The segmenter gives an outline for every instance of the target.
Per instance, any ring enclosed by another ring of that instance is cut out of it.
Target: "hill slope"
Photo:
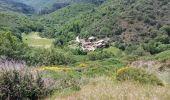
[[[37,1],[33,0],[19,0],[19,2],[20,2],[33,7],[36,9],[37,13],[42,14],[48,14],[57,10],[65,7],[72,4],[77,3],[92,3],[98,5],[104,2],[106,0],[47,0],[49,1],[45,0],[35,0]],[[16,1],[18,0],[14,0]]]
[[[125,0],[108,0],[108,1],[101,5],[102,6],[94,7],[87,12],[83,14],[80,14],[72,18],[68,21],[63,24],[59,24],[59,27],[55,27],[54,33],[59,33],[56,35],[63,35],[68,38],[72,37],[72,39],[76,37],[75,36],[79,34],[81,37],[96,36],[100,38],[106,37],[110,37],[113,43],[114,41],[116,46],[124,50],[130,51],[140,49],[142,53],[143,52],[146,51],[152,53],[152,54],[160,52],[170,48],[169,30],[170,18],[170,1],[168,0],[155,0],[153,3],[153,0],[131,0],[133,1]],[[55,20],[49,25],[55,25]],[[46,21],[51,18],[52,17],[46,17]],[[73,33],[71,34],[67,34],[71,32]],[[66,8],[64,9],[68,9],[70,8]],[[71,9],[69,10],[73,10],[75,9]],[[154,45],[150,45],[153,44],[154,42]],[[47,23],[44,24],[47,25]],[[48,15],[51,16],[53,15]],[[150,49],[152,48],[153,50]]]
[[[26,14],[30,14],[34,13],[34,11],[33,7],[27,5],[13,0],[0,0],[0,6],[1,10],[7,10],[5,11],[9,10],[17,12],[21,12]]]

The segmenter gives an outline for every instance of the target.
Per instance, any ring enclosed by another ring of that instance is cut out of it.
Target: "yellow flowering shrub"
[[[146,84],[159,85],[163,86],[164,84],[164,82],[158,78],[155,74],[150,73],[143,69],[134,68],[130,67],[125,67],[123,68],[118,70],[116,75],[116,79],[119,81],[133,80],[138,82],[141,83]]]
[[[80,67],[87,67],[89,65],[83,63],[78,66]]]
[[[57,67],[51,67],[45,66],[47,67],[43,67],[39,70],[45,70],[58,71],[63,71],[70,70],[70,68],[59,67],[55,66]]]
[[[122,68],[117,71],[117,75],[124,73],[129,67],[126,67]]]

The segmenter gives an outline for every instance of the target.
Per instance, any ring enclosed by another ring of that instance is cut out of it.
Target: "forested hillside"
[[[18,12],[21,12],[26,14],[30,14],[34,13],[34,8],[23,3],[21,3],[16,0],[17,1],[13,0],[0,0],[0,9],[6,11],[6,10],[10,10]]]
[[[75,38],[77,34],[78,35],[85,37],[92,36],[96,36],[100,38],[106,37],[110,37],[112,38],[112,42],[115,42],[115,45],[121,49],[125,50],[126,49],[131,51],[134,50],[138,49],[149,52],[153,54],[158,53],[167,49],[169,49],[169,35],[170,11],[169,7],[170,5],[168,0],[158,1],[160,0],[158,0],[154,2],[151,0],[144,1],[142,0],[135,0],[131,1],[123,0],[115,0],[113,1],[108,1],[102,5],[88,9],[87,9],[86,13],[82,13],[72,17],[71,20],[69,20],[63,24],[55,24],[59,21],[64,21],[62,20],[57,20],[58,16],[57,13],[60,13],[58,12],[54,12],[53,14],[47,15],[49,17],[45,17],[45,21],[43,18],[43,21],[47,22],[43,25],[48,25],[46,26],[52,25],[54,29],[50,29],[50,31],[54,30],[53,31],[57,37],[60,36],[65,36],[66,41]],[[70,9],[71,13],[75,11],[75,7],[73,10],[71,7],[63,8],[69,11]],[[45,31],[49,28],[43,30],[47,33],[46,36],[51,35],[50,33]],[[150,50],[151,48],[155,48],[155,50]],[[50,21],[50,19],[56,19],[54,20]],[[79,5],[77,5],[77,6],[79,10]],[[65,14],[65,12],[61,12],[61,13]],[[154,42],[154,45],[150,45],[148,44],[153,44]],[[135,47],[134,44],[138,44]],[[49,25],[48,23],[49,21],[50,23]],[[64,16],[63,19],[65,19]]]
[[[49,1],[43,0],[35,0],[37,1],[33,0],[19,0],[19,2],[24,3],[24,4],[32,6],[32,7],[37,10],[35,11],[39,14],[48,14],[61,8],[63,8],[71,4],[78,3],[92,3],[98,5],[104,2],[106,0],[47,0]]]
[[[6,11],[0,11],[0,30],[3,31],[7,31],[11,32],[16,36],[21,39],[21,34],[24,32],[39,31],[40,31],[42,26],[40,25],[42,24],[37,23],[27,16],[21,13],[15,12],[8,10]]]
[[[10,31],[16,36],[21,39],[21,33],[24,32],[29,32],[33,30],[36,31],[36,24],[33,20],[32,22],[31,18],[28,16],[34,14],[34,10],[35,11],[33,7],[27,5],[22,3],[17,2],[19,1],[9,0],[0,0],[0,29],[1,29],[0,31]],[[38,26],[40,26],[39,24]]]
[[[170,20],[170,1],[166,0],[161,1],[157,0],[154,2],[151,0],[142,1],[144,0],[108,0],[104,2],[103,0],[90,1],[76,0],[67,0],[62,2],[66,3],[70,3],[67,6],[55,11],[45,15],[40,15],[34,14],[31,16],[26,15],[19,11],[11,10],[16,8],[9,5],[13,5],[13,2],[18,3],[10,0],[8,1],[0,1],[4,3],[1,3],[0,5],[3,6],[0,12],[0,22],[1,20],[0,27],[1,31],[10,32],[16,36],[22,41],[22,33],[39,32],[39,35],[44,38],[50,38],[55,39],[54,44],[53,42],[54,47],[68,47],[68,45],[73,45],[69,43],[74,40],[78,36],[86,39],[91,36],[94,36],[100,39],[109,38],[109,46],[113,46],[123,51],[128,54],[131,54],[137,56],[144,56],[150,54],[156,54],[170,49],[170,24],[169,26]],[[39,4],[45,1],[35,1]],[[21,2],[26,4],[26,1],[21,0]],[[49,2],[54,4],[55,0]],[[55,2],[61,2],[60,0]],[[10,7],[11,9],[7,9]]]

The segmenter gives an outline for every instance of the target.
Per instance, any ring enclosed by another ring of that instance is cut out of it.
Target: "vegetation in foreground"
[[[70,99],[79,100],[116,100],[143,100],[141,99],[147,100],[151,100],[155,99],[162,100],[168,100],[170,99],[170,95],[169,86],[162,87],[162,86],[143,85],[132,81],[118,82],[114,81],[110,78],[106,77],[95,77],[97,78],[90,79],[89,83],[87,85],[83,86],[81,90],[77,92],[71,92],[71,93],[66,91],[59,94],[57,96],[51,97],[51,99],[60,100],[66,100]]]
[[[52,92],[54,88],[54,81],[50,78],[45,78],[43,74],[39,72],[33,71],[23,64],[19,64],[6,61],[4,64],[2,60],[0,63],[0,98],[3,100],[9,99],[16,100],[30,99],[31,100],[37,100],[46,96]]]

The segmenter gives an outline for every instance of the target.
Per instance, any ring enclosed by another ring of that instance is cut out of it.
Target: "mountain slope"
[[[0,0],[0,6],[1,10],[5,10],[8,11],[8,10],[12,11],[19,12],[27,14],[31,14],[34,13],[34,9],[32,7],[22,3],[12,0]]]
[[[95,36],[101,38],[109,37],[111,42],[115,46],[129,53],[134,53],[138,55],[144,55],[148,53],[154,54],[170,49],[170,0],[155,0],[153,3],[153,0],[108,0],[100,5],[96,4],[104,1],[102,0],[71,0],[67,0],[63,1],[57,0],[47,1],[41,0],[43,1],[35,1],[39,4],[47,4],[49,8],[48,2],[53,5],[60,2],[68,3],[68,5],[64,5],[63,9],[61,5],[61,9],[53,12],[52,13],[47,11],[46,15],[41,16],[37,16],[38,20],[36,22],[35,19],[32,21],[27,17],[28,18],[23,17],[24,19],[28,19],[26,22],[21,20],[18,22],[15,19],[13,24],[13,19],[7,20],[2,18],[2,22],[1,26],[12,27],[13,29],[17,26],[19,30],[24,31],[38,30],[42,31],[40,34],[41,36],[46,37],[56,38],[56,40],[62,39],[64,44],[74,39],[78,35],[82,37],[82,38],[86,38],[90,36]],[[10,5],[6,6],[0,7],[2,9],[6,8]],[[26,2],[25,0],[19,2]],[[78,1],[80,3],[74,3]],[[19,26],[16,23],[20,23]],[[7,23],[4,22],[7,21]],[[29,1],[32,2],[34,1]],[[11,10],[14,11],[16,10]]]
[[[77,16],[82,15],[82,14],[87,12],[95,7],[95,5],[91,4],[73,4],[71,5],[56,11],[50,14],[43,16],[41,16],[40,20],[39,18],[39,23],[43,23],[41,24],[44,25],[44,29],[42,33],[41,34],[42,36],[49,37],[55,37],[53,36],[58,33],[57,32],[56,30],[58,30],[60,26],[64,25],[65,24],[76,17]]]
[[[100,4],[104,2],[106,0],[47,0],[49,1],[45,0],[35,0],[37,1],[33,0],[19,0],[19,2],[29,5],[35,8],[38,13],[41,14],[48,14],[57,10],[61,8],[63,8],[71,4],[76,3],[91,3],[99,5]]]
[[[33,0],[15,0],[23,3],[24,3],[28,5],[30,5],[36,8],[42,8],[47,7],[47,8],[52,6],[53,4],[58,3],[71,3],[86,2],[98,4],[102,3],[102,2],[106,0],[47,0],[49,1],[45,0],[35,0],[37,1]]]
[[[169,30],[170,28],[169,23],[170,25],[170,1],[168,0],[153,0],[139,0],[108,0],[107,2],[100,6],[89,10],[88,12],[77,15],[69,20],[63,24],[58,24],[59,27],[55,27],[54,33],[57,33],[56,36],[63,36],[68,40],[73,39],[77,36],[75,35],[80,35],[81,37],[96,36],[100,38],[106,37],[110,37],[112,41],[113,42],[114,42],[116,46],[124,50],[131,51],[135,50],[139,51],[140,48],[140,52],[149,52],[153,54],[156,53],[163,51],[167,49],[170,49],[170,40],[169,36],[170,32]],[[56,25],[55,20],[48,24],[44,22],[45,26],[52,25],[50,26]],[[46,22],[51,19],[49,18],[51,17],[46,17]],[[48,32],[46,32],[46,36],[48,36]],[[44,30],[47,31],[49,30]]]
[[[28,32],[33,30],[37,30],[35,29],[36,23],[32,21],[30,21],[32,20],[25,15],[20,13],[9,11],[2,12],[1,10],[0,15],[0,23],[1,21],[0,26],[0,31],[6,31],[11,32],[18,37],[21,38],[21,33],[24,32]]]

